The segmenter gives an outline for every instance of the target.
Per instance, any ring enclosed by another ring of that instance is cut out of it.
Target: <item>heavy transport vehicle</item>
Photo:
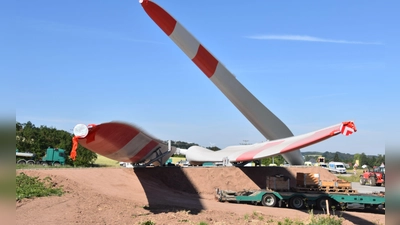
[[[301,178],[300,183],[304,182],[307,185],[299,185],[299,179],[297,179],[297,184],[294,188],[290,186],[290,179],[286,177],[267,177],[267,189],[237,191],[216,189],[216,198],[222,202],[228,202],[258,204],[269,207],[288,207],[296,209],[301,209],[305,208],[312,209],[319,209],[328,210],[334,207],[337,209],[370,209],[381,210],[385,209],[385,192],[366,194],[359,193],[355,190],[351,189],[351,183],[347,183],[342,181],[320,181],[316,186],[312,185],[308,185],[305,179]]]
[[[49,148],[51,147],[47,148],[45,156],[41,158],[37,159],[36,155],[35,153],[25,152],[19,152],[18,148],[17,150],[16,148],[16,156],[17,164],[27,164],[31,165],[40,164],[45,166],[49,165],[56,166],[64,165],[66,160],[65,150],[64,149],[56,148]]]

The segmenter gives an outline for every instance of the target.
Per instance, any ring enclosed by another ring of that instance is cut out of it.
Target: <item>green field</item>
[[[100,155],[97,155],[97,160],[93,163],[100,166],[113,167],[118,167],[120,166],[118,161],[113,160]],[[181,160],[185,160],[185,158],[179,157],[171,157],[173,163],[175,164]]]
[[[113,167],[118,167],[120,166],[118,161],[113,160],[105,157],[101,155],[97,155],[97,158],[95,162],[93,163],[100,166]]]
[[[344,180],[345,180],[349,182],[359,182],[360,178],[360,177],[363,173],[363,170],[362,169],[358,169],[357,168],[356,173],[354,176],[354,170],[352,169],[347,169],[347,173],[349,174],[353,174],[352,176],[344,176],[338,175],[338,178]]]

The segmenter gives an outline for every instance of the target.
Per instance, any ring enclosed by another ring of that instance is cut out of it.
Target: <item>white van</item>
[[[303,164],[306,166],[312,166],[313,165],[312,162],[308,161],[307,161]]]
[[[335,173],[341,173],[346,174],[346,170],[345,166],[343,162],[329,162],[328,168],[330,172]]]

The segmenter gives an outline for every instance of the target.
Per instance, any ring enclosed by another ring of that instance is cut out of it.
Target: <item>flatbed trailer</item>
[[[216,197],[219,201],[224,202],[249,203],[254,204],[260,204],[264,206],[273,207],[277,206],[284,207],[284,206],[296,209],[301,209],[307,207],[312,208],[325,209],[327,202],[330,207],[334,206],[340,209],[374,209],[383,210],[385,207],[385,197],[384,192],[367,194],[362,194],[354,192],[352,193],[341,193],[314,191],[306,191],[298,190],[280,191],[268,190],[264,189],[258,190],[247,190],[236,192],[238,191],[223,190],[217,189]]]

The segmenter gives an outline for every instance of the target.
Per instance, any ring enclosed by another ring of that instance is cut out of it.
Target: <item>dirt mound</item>
[[[321,180],[333,180],[338,178],[327,170],[319,167],[210,167],[206,168],[200,167],[188,167],[184,168],[176,167],[168,167],[166,168],[156,167],[154,168],[138,168],[133,170],[139,180],[145,182],[141,184],[147,189],[147,181],[159,182],[168,187],[173,189],[192,194],[199,194],[203,197],[214,194],[216,188],[233,190],[237,191],[245,189],[266,189],[266,176],[282,175],[290,178],[290,186],[296,187],[296,176],[297,172],[315,174],[319,174]]]
[[[142,168],[138,169],[112,168],[60,169],[18,170],[17,173],[23,172],[30,176],[49,177],[59,186],[63,186],[67,193],[60,197],[48,197],[24,200],[16,203],[16,224],[140,224],[147,221],[151,221],[158,225],[163,224],[198,224],[202,221],[208,224],[267,224],[275,224],[287,217],[294,220],[305,221],[309,216],[308,212],[284,208],[273,208],[243,204],[219,203],[214,198],[215,187],[236,190],[265,188],[265,176],[270,175],[281,174],[294,177],[297,172],[319,173],[322,179],[334,178],[335,176],[317,168],[284,168],[280,167],[264,168],[251,168],[219,167],[211,168],[191,167],[185,168],[171,167],[169,168]],[[385,220],[384,215],[355,212],[344,212],[343,217],[349,219],[343,224],[372,224],[378,222],[382,224]]]

